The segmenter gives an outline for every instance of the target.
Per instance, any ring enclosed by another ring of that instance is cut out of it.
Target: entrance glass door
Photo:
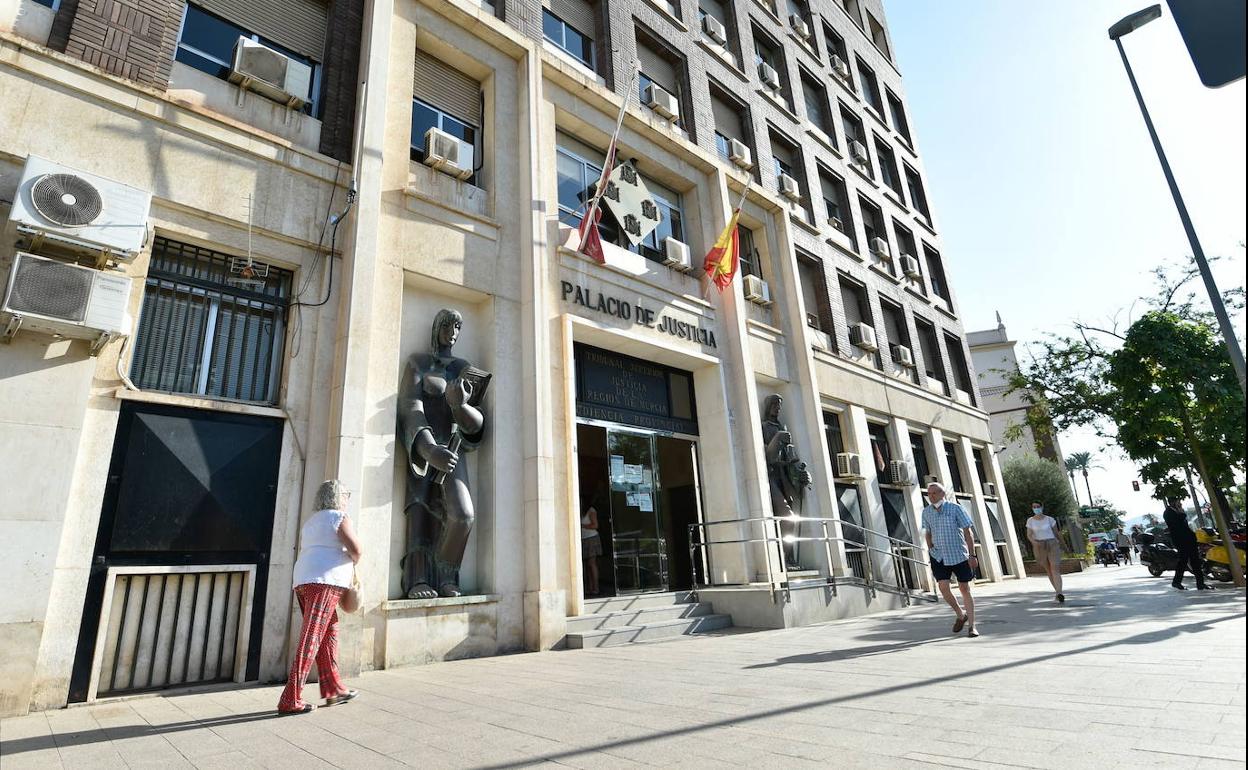
[[[617,593],[630,593],[667,590],[669,584],[667,570],[667,551],[658,504],[656,469],[657,454],[652,434],[609,428],[607,436],[615,578]]]

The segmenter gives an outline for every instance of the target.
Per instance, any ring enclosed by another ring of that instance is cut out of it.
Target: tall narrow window
[[[915,315],[915,323],[919,344],[919,352],[927,379],[940,383],[942,392],[948,393],[946,378],[940,353],[938,340],[934,324]]]
[[[798,253],[797,257],[799,281],[805,307],[807,326],[821,333],[815,337],[818,346],[828,350],[832,349],[831,337],[832,325],[831,309],[828,299],[823,267],[819,260],[803,253]]]
[[[858,0],[836,0],[849,17],[857,26],[862,27],[863,23],[862,18],[862,12]]]
[[[801,73],[801,81],[806,115],[809,122],[827,136],[836,147],[835,130],[832,124],[826,91],[821,83],[803,69]]]
[[[923,434],[917,433],[910,433],[909,435],[911,450],[914,458],[916,475],[920,482],[925,484],[927,477],[932,475],[926,449],[925,438]],[[925,488],[922,493],[926,495]]]
[[[903,104],[900,98],[890,89],[886,89],[886,93],[892,126],[904,139],[907,143],[914,144],[911,135]]]
[[[931,216],[922,181],[917,171],[906,164],[905,169],[906,182],[908,188],[910,204],[931,224]]]
[[[638,28],[636,32],[637,38],[637,53],[640,67],[638,77],[639,98],[642,105],[649,107],[665,119],[672,119],[676,126],[685,128],[687,124],[683,116],[683,63],[679,56],[657,41],[649,34]],[[674,108],[675,118],[665,112],[670,108]],[[672,100],[663,99],[664,94],[672,96]],[[662,93],[652,92],[653,87],[660,89]],[[656,100],[652,106],[649,99],[653,96]]]
[[[793,111],[793,101],[787,77],[787,70],[782,46],[755,25],[753,32],[756,65],[759,79],[763,82],[764,89],[775,94],[782,100],[789,111]]]
[[[874,138],[877,157],[879,161],[881,180],[901,199],[903,195],[901,181],[894,152],[889,144],[876,134]]]
[[[841,416],[838,412],[824,411],[823,416],[826,436],[829,452],[833,460],[835,473],[835,456],[845,452],[845,446],[841,423]]]
[[[752,149],[751,133],[746,129],[749,125],[749,114],[748,107],[731,97],[726,90],[713,81],[709,81],[710,89],[712,116],[714,120],[715,143],[717,152],[723,160],[731,162],[731,141],[735,140]]]
[[[845,183],[843,179],[827,169],[820,167],[819,174],[823,197],[824,205],[829,225],[848,239],[850,245],[854,250],[858,248],[853,218]]]
[[[829,52],[829,58],[834,73],[851,91],[855,89],[853,76],[850,66],[850,60],[844,38],[829,25],[825,22],[823,26]]]
[[[895,271],[894,260],[888,258],[890,251],[883,215],[879,207],[864,197],[860,196],[860,208],[862,215],[867,248],[873,259],[874,263],[888,270],[892,275]]]
[[[933,293],[950,305],[952,311],[952,302],[945,273],[940,254],[925,243],[923,248],[928,269],[928,274]]]
[[[898,259],[902,257],[907,256],[914,258],[917,254],[916,243],[912,232],[895,219],[893,221],[893,228],[899,254]]]
[[[872,461],[878,473],[882,474],[886,472],[893,457],[890,443],[887,436],[887,428],[884,424],[868,422],[868,434],[872,452]]]
[[[268,404],[277,404],[284,353],[285,312],[290,300],[292,273],[270,266],[260,283],[240,283],[231,267],[239,259],[204,248],[157,237],[154,242],[139,324],[135,336],[130,376],[141,389],[191,394],[223,399]]]
[[[909,372],[909,377],[913,382],[918,383],[917,369],[913,366],[905,365],[901,358],[903,352],[899,351],[897,346],[909,350],[913,356],[913,349],[907,326],[904,312],[901,306],[885,300],[881,299],[881,309],[884,320],[885,331],[890,347],[890,356],[895,364],[904,368]]]
[[[888,44],[887,35],[883,27],[873,14],[867,11],[866,15],[868,23],[868,32],[874,44],[887,58],[891,59],[891,53]]]
[[[857,57],[857,67],[864,97],[867,102],[876,112],[882,118],[884,114],[884,106],[880,91],[880,87],[874,70]]]
[[[593,32],[595,25],[595,8],[591,3],[584,0],[557,0],[551,4],[554,9],[543,8],[543,32],[544,38],[588,68],[594,69],[594,49]]]
[[[961,465],[957,457],[956,446],[955,442],[950,441],[944,443],[944,449],[953,489],[956,493],[965,493],[968,491],[965,483]]]
[[[423,162],[425,158],[427,138],[430,129],[440,130],[478,149],[479,128],[481,124],[481,88],[477,81],[422,51],[417,51],[414,65],[410,155],[412,160]],[[480,159],[480,152],[474,151],[474,160]],[[475,174],[468,181],[476,184]]]
[[[871,353],[876,368],[882,368],[882,359],[877,351],[872,351],[854,341],[856,333],[854,327],[861,324],[874,330],[875,326],[873,322],[867,291],[864,285],[841,273],[838,277],[842,304],[847,324],[849,324],[851,342],[858,351]]]
[[[810,197],[808,193],[801,148],[794,142],[781,134],[773,131],[771,135],[771,145],[778,192],[787,197],[789,194],[785,188],[786,183],[783,177],[788,177],[797,184],[797,197],[795,201],[802,210],[803,217],[809,224],[814,224],[813,210],[810,206]]]
[[[762,264],[762,256],[756,245],[754,231],[742,224],[738,229],[739,246],[741,250],[740,259],[740,269],[742,274],[763,277]]]
[[[853,111],[842,104],[840,108],[841,119],[851,163],[861,170],[870,178],[874,178],[874,173],[871,163],[866,141],[866,133],[862,122]]]
[[[959,337],[946,332],[945,337],[946,347],[950,360],[957,389],[965,392],[973,405],[975,401],[973,390],[973,385],[967,360],[962,341]]]

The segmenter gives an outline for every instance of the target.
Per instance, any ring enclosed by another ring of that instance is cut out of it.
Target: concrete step
[[[584,605],[586,614],[601,614],[689,603],[695,601],[692,592],[686,591],[639,594],[586,600]]]
[[[626,626],[642,626],[664,621],[704,616],[713,614],[713,607],[707,603],[683,603],[664,606],[642,608],[572,617],[567,619],[567,633],[574,633]]]
[[[574,649],[615,646],[644,641],[649,641],[705,632],[727,628],[733,624],[730,615],[711,614],[694,617],[662,621],[639,626],[621,626],[567,634],[567,648]]]

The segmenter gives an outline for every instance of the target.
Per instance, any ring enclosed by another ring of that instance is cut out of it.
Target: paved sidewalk
[[[363,695],[352,703],[301,717],[273,718],[278,686],[142,699],[48,712],[0,722],[0,765],[3,769],[125,767],[290,768],[499,767],[546,764],[579,767],[960,767],[1245,767],[1245,604],[1243,594],[1227,588],[1207,594],[1179,593],[1136,566],[1101,568],[1068,579],[1068,604],[1057,606],[1038,577],[980,590],[981,638],[951,637],[947,608],[932,606],[802,629],[721,635],[615,648],[497,657],[367,674],[351,682]]]

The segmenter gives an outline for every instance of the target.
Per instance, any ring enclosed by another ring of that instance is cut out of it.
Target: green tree
[[[1064,529],[1079,507],[1061,467],[1057,463],[1034,456],[1026,455],[1009,459],[1002,468],[1003,483],[1020,543],[1026,543],[1025,521],[1031,514],[1031,504],[1038,501],[1044,506],[1046,514],[1054,517]]]
[[[1080,510],[1080,517],[1088,521],[1089,532],[1110,532],[1119,527],[1124,526],[1126,513],[1114,507],[1105,500],[1098,500],[1094,506],[1085,507]]]

